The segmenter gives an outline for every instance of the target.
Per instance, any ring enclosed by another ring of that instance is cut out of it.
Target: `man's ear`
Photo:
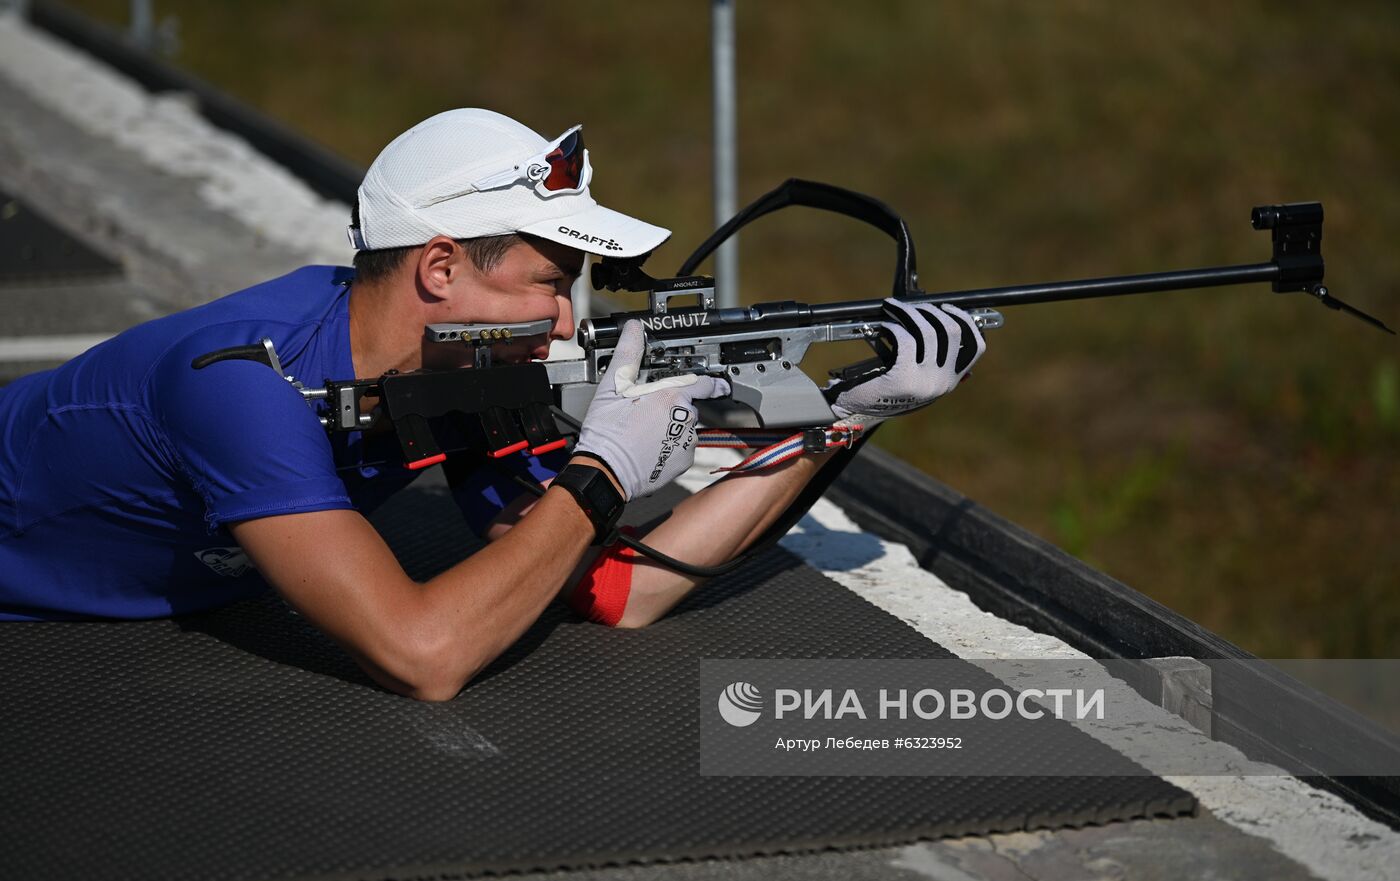
[[[448,297],[452,283],[465,268],[463,263],[461,250],[454,240],[445,236],[436,236],[424,245],[418,256],[416,274],[420,289],[435,298],[444,299]]]

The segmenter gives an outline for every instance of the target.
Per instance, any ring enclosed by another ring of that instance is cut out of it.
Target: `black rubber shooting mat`
[[[423,704],[379,690],[334,646],[273,598],[174,621],[0,625],[0,757],[0,878],[435,878],[523,870],[899,844],[930,837],[1191,813],[1191,796],[1156,777],[702,777],[698,772],[697,672],[699,658],[935,658],[951,656],[908,626],[777,549],[731,576],[715,580],[659,623],[640,631],[612,631],[553,608],[508,652],[449,704]],[[410,488],[375,518],[414,576],[424,577],[463,557],[474,545],[444,492]],[[1096,772],[1127,760],[1065,724],[1054,722],[1053,736],[1004,746]]]

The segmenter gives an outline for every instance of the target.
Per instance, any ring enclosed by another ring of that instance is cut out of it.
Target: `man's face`
[[[552,323],[548,333],[515,339],[492,347],[493,359],[515,363],[547,357],[551,340],[572,338],[575,324],[570,296],[572,287],[582,269],[584,254],[579,250],[541,239],[531,238],[512,246],[489,272],[481,272],[463,252],[464,270],[454,284],[453,322],[476,324],[501,324],[548,320]],[[470,351],[459,343],[447,344],[425,343],[424,365],[431,367],[459,366],[471,363]]]

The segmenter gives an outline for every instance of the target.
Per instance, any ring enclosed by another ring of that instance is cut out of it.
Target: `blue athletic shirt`
[[[285,371],[310,388],[353,377],[348,306],[352,269],[314,265],[203,305],[132,328],[54,370],[32,374],[0,389],[0,620],[163,617],[221,606],[268,590],[225,526],[231,522],[290,513],[352,508],[367,513],[418,475],[405,468],[392,432],[367,440],[360,432],[328,435],[298,391],[264,364],[243,360],[222,361],[195,371],[190,361],[214,350],[272,339]],[[470,526],[478,532],[521,491],[505,473],[484,470],[454,492]],[[521,455],[511,467],[544,480],[558,469]]]

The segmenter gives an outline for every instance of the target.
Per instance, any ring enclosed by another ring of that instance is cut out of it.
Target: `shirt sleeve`
[[[211,529],[230,522],[291,513],[353,508],[346,486],[337,475],[328,435],[298,391],[264,364],[247,361],[223,361],[195,371],[188,358],[175,353],[163,359],[151,381],[152,402],[165,433],[175,465],[204,500],[206,520]]]
[[[452,487],[452,495],[470,528],[479,536],[483,536],[493,520],[526,490],[516,481],[515,476],[525,477],[539,483],[552,479],[567,463],[568,455],[562,450],[539,456],[510,456],[503,460],[489,461],[483,460],[479,466]]]

